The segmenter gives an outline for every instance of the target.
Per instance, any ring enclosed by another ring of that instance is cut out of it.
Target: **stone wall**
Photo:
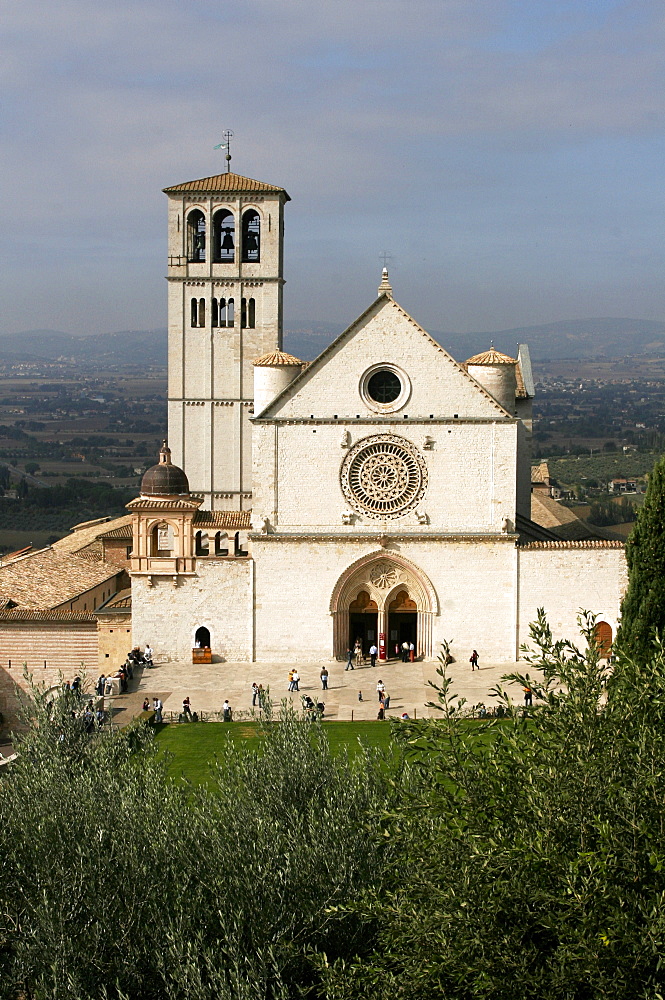
[[[0,710],[9,726],[16,724],[18,703],[14,687],[26,688],[24,676],[24,664],[32,675],[35,682],[48,688],[60,682],[61,677],[68,681],[85,671],[89,685],[94,682],[98,674],[98,637],[96,620],[90,615],[90,620],[77,622],[47,621],[0,621]]]
[[[155,660],[164,659],[191,661],[195,631],[201,626],[207,627],[211,634],[211,649],[217,661],[248,661],[252,659],[252,640],[253,618],[252,608],[253,562],[248,558],[197,559],[195,576],[179,576],[176,587],[171,577],[152,576],[152,586],[146,576],[134,576],[132,584],[132,644],[144,647],[148,641],[155,651]]]
[[[619,543],[605,542],[541,542],[519,549],[519,631],[521,644],[528,641],[530,622],[534,621],[539,607],[544,608],[555,639],[567,638],[574,642],[580,641],[577,617],[581,609],[595,613],[612,627],[613,638],[616,633],[621,603],[627,584],[627,570],[624,547]]]

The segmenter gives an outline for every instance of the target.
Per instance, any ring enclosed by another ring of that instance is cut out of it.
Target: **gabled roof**
[[[100,538],[125,525],[131,526],[131,515],[123,515],[117,518],[107,517],[77,525],[71,530],[70,534],[55,542],[52,547],[58,552],[79,552],[89,546],[94,546]],[[97,548],[101,554],[101,543]]]
[[[228,193],[245,193],[284,194],[286,202],[291,200],[284,188],[230,172],[215,175],[181,183],[163,189],[164,193],[170,194],[185,193]]]
[[[45,621],[70,623],[96,623],[96,616],[90,612],[80,611],[70,611],[36,608],[21,608],[9,610],[0,610],[0,622],[9,622],[13,621],[32,622]]]
[[[340,334],[298,375],[275,397],[271,401],[261,413],[255,414],[254,419],[267,417],[275,405],[293,393],[303,381],[316,373],[325,363],[327,359],[343,341],[351,337],[356,330],[370,315],[384,305],[389,305],[394,308],[441,354],[457,369],[461,376],[474,386],[502,415],[512,418],[512,414],[505,410],[487,390],[469,374],[464,366],[458,362],[409,314],[388,293],[381,293],[356,320]]]
[[[23,608],[54,608],[73,600],[81,594],[116,577],[122,570],[116,566],[82,558],[77,554],[59,551],[52,546],[28,554],[0,568],[0,603],[10,600]]]
[[[220,510],[214,511],[205,510],[199,511],[194,515],[193,524],[198,527],[204,527],[232,529],[239,530],[251,528],[251,511]]]

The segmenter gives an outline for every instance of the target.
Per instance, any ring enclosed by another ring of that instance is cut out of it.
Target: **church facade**
[[[492,349],[459,364],[395,301],[385,268],[376,299],[312,364],[305,364],[282,351],[282,306],[284,207],[289,198],[281,188],[229,173],[169,187],[169,446],[163,448],[159,464],[145,474],[140,497],[133,501],[132,612],[133,641],[152,644],[158,657],[188,660],[195,645],[209,646],[215,660],[291,662],[342,658],[359,637],[366,651],[375,642],[381,658],[391,657],[403,642],[413,643],[420,658],[435,658],[444,638],[457,659],[477,648],[485,661],[515,661],[539,606],[545,607],[556,636],[574,636],[579,609],[595,611],[614,634],[625,580],[623,543],[600,539],[566,541],[531,520],[531,410],[534,388],[527,346],[512,359]]]

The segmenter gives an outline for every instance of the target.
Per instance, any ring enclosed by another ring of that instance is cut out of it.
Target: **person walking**
[[[163,703],[159,697],[155,697],[153,700],[153,709],[155,712],[155,723],[162,723],[163,719],[162,715],[163,709]]]
[[[190,699],[187,695],[183,700],[183,715],[189,716],[190,722],[192,714],[191,711]]]
[[[524,699],[525,707],[529,707],[532,706],[532,690],[530,686],[525,686],[523,690],[524,690]]]
[[[288,691],[291,692],[294,690],[294,684],[293,679],[294,671],[290,669],[288,676]]]
[[[320,675],[322,686],[322,690],[328,690],[328,671],[325,666],[321,671]]]
[[[222,713],[223,711],[223,721],[226,723],[232,721],[232,709],[227,698],[223,704]]]
[[[375,643],[372,643],[369,650],[371,668],[376,666],[376,662],[378,651],[378,649]]]
[[[472,673],[475,669],[479,669],[479,656],[477,650],[473,649],[470,659],[470,662],[472,666]]]
[[[402,656],[402,662],[408,662],[409,650],[409,644],[406,640],[401,644]]]
[[[353,657],[354,653],[353,648],[349,647],[347,650],[347,664],[344,671],[350,670],[348,669],[354,670],[353,661]]]
[[[386,711],[389,709],[390,703],[390,696],[388,693],[384,693],[383,701],[384,707]]]
[[[300,677],[297,669],[293,671],[293,689],[295,692],[299,692],[299,683]]]
[[[256,707],[257,697],[258,699],[259,689],[257,683],[253,681],[252,686],[252,707]]]
[[[378,694],[378,700],[381,701],[385,690],[385,686],[382,680],[379,679],[376,686],[377,696]]]

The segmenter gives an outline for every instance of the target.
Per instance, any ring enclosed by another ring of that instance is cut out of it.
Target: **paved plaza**
[[[288,693],[289,664],[228,662],[200,665],[189,662],[158,662],[154,668],[137,672],[128,693],[113,699],[114,717],[122,724],[140,711],[144,698],[158,696],[163,700],[166,720],[170,713],[180,714],[184,697],[190,697],[192,711],[200,713],[219,712],[225,699],[229,700],[236,718],[252,710],[252,681],[267,688],[275,706],[283,699],[292,699],[294,706],[300,709],[300,695],[307,694],[315,701],[325,702],[325,718],[332,720],[371,720],[376,718],[378,707],[377,683],[381,678],[390,697],[389,717],[407,712],[412,719],[439,714],[426,704],[437,696],[427,681],[437,681],[437,661],[408,663],[392,660],[372,668],[368,663],[348,672],[342,662],[314,662],[296,665],[301,678],[299,693]],[[526,663],[480,663],[480,669],[473,671],[467,661],[451,663],[448,668],[453,693],[466,699],[469,706],[483,703],[488,707],[497,701],[489,693],[500,682],[503,675],[518,669],[526,672]],[[319,673],[324,665],[329,671],[328,690],[323,692]],[[511,695],[515,701],[522,702],[522,688],[512,686]]]

